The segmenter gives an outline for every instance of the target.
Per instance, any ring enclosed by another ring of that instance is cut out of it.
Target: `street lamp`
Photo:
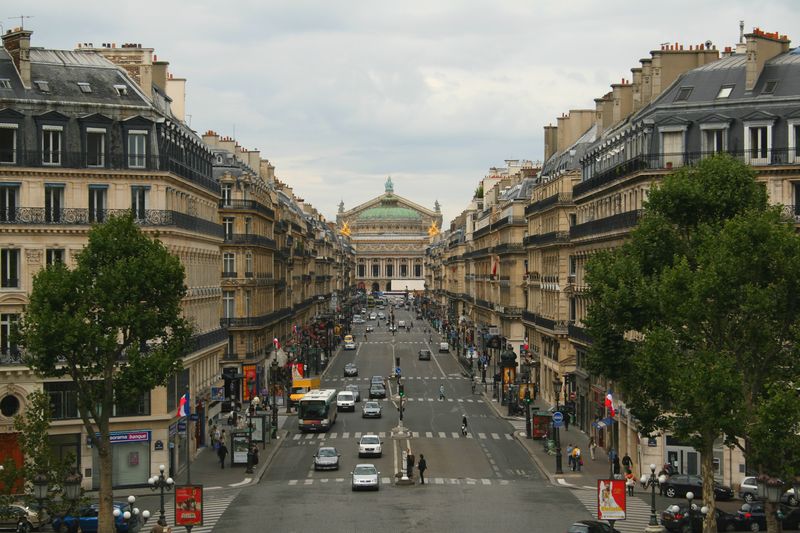
[[[251,474],[253,473],[253,467],[254,455],[252,449],[253,448],[252,441],[253,426],[252,422],[252,418],[260,402],[260,398],[256,396],[252,398],[248,411],[248,441],[247,464],[246,473]]]
[[[119,508],[115,507],[113,513],[115,519],[121,516],[128,527],[128,531],[134,532],[139,530],[144,523],[149,519],[150,513],[147,509],[141,512],[134,504],[136,499],[134,495],[129,495],[127,499],[128,503],[128,508],[123,511],[124,508]]]
[[[278,366],[277,359],[274,359],[271,364],[271,389],[272,395],[271,410],[272,414],[271,421],[271,437],[275,438],[277,434],[278,418],[278,411],[276,398],[277,388]]]
[[[693,505],[694,493],[690,491],[686,493],[686,498],[688,502],[688,514],[690,530],[693,532],[694,530],[694,520],[693,522],[694,511],[697,507],[694,503]]]
[[[560,436],[559,427],[554,424],[555,434],[556,456],[556,474],[563,474],[562,465],[562,454],[560,444]],[[559,407],[559,398],[562,387],[562,383],[558,375],[556,374],[553,381],[553,385],[555,393],[556,403],[556,412],[560,412]]]
[[[651,472],[649,476],[645,474],[641,476],[640,481],[645,488],[650,487],[651,491],[651,511],[650,520],[648,526],[654,526],[659,527],[658,520],[656,513],[655,492],[655,488],[661,484],[666,482],[666,476],[663,474],[657,477],[656,474],[656,464],[649,464]],[[660,528],[657,530],[664,530]]]
[[[62,480],[63,490],[63,497],[67,502],[67,507],[64,511],[59,524],[59,532],[64,525],[63,518],[69,513],[72,507],[81,495],[81,485],[82,477],[80,473],[73,471]],[[40,473],[33,476],[32,480],[34,497],[38,502],[41,509],[45,507],[45,502],[50,500],[49,493],[50,489],[49,482],[49,478],[45,473]]]
[[[170,477],[165,477],[165,465],[161,464],[159,467],[159,475],[148,478],[148,483],[152,491],[160,491],[160,516],[159,523],[166,520],[165,515],[164,492],[172,490],[175,481]]]

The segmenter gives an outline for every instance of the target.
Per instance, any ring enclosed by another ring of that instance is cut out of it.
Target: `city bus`
[[[334,389],[315,389],[310,391],[301,398],[298,403],[298,422],[300,431],[328,431],[336,421],[337,413],[336,397],[338,392]]]

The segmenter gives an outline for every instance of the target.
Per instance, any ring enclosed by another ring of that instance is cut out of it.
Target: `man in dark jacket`
[[[411,448],[407,449],[406,464],[406,470],[408,479],[413,477],[413,469],[415,465],[415,458],[410,449]]]
[[[225,467],[225,459],[228,453],[228,450],[224,442],[221,442],[219,448],[217,449],[217,453],[220,463],[222,469],[226,468]]]
[[[423,454],[420,454],[420,459],[417,467],[420,473],[420,484],[425,484],[424,477],[424,473],[427,468],[427,463],[425,459]]]

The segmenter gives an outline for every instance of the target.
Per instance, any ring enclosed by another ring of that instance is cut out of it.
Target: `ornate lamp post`
[[[516,369],[516,361],[517,357],[509,343],[500,356],[502,373],[500,385],[500,389],[501,401],[503,397],[503,381],[508,375],[508,392],[506,400],[508,405],[508,413],[510,417],[513,413],[513,410],[515,406],[512,400],[512,385],[511,385],[513,378],[511,369]]]
[[[278,367],[278,363],[276,359],[274,359],[271,364],[271,380],[270,382],[272,398],[271,405],[271,435],[273,439],[277,435],[278,417],[278,410],[276,398],[277,389]]]
[[[165,477],[165,465],[161,464],[159,467],[159,475],[150,477],[147,481],[152,491],[160,491],[160,508],[159,510],[160,514],[159,523],[166,523],[165,513],[164,496],[165,491],[171,491],[174,485],[174,480],[170,477]]]
[[[651,491],[651,513],[649,523],[646,532],[651,533],[663,532],[664,528],[658,524],[658,519],[656,513],[655,492],[655,488],[661,484],[666,482],[666,476],[662,474],[661,476],[656,477],[656,464],[649,464],[651,472],[649,476],[645,474],[641,476],[640,481],[645,488],[650,487]]]
[[[133,532],[139,531],[140,527],[150,518],[150,513],[147,509],[140,513],[140,510],[136,507],[134,505],[136,499],[134,495],[129,495],[127,499],[128,503],[127,509],[114,507],[113,515],[117,520],[121,515],[126,526],[127,524],[128,531]]]
[[[59,524],[59,532],[64,526],[64,522],[63,518],[69,513],[72,507],[79,499],[81,495],[81,484],[82,478],[81,474],[77,472],[73,472],[65,477],[63,481],[63,497],[67,502],[67,507],[64,511]],[[40,508],[48,507],[44,503],[50,500],[49,492],[50,490],[48,475],[44,474],[38,474],[34,476],[32,481],[34,498],[38,501]]]
[[[560,434],[559,427],[554,425],[555,433],[556,457],[556,474],[563,474],[562,463],[562,453],[560,443]],[[559,400],[562,387],[562,383],[558,375],[554,376],[553,384],[556,401],[556,412],[560,412],[559,405]]]

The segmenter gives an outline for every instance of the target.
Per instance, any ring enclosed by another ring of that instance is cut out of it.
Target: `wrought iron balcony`
[[[636,226],[643,213],[643,210],[633,210],[575,225],[571,227],[569,236],[573,239],[585,237],[597,234],[626,230]]]
[[[562,192],[561,193],[557,193],[541,200],[529,204],[525,209],[525,215],[528,216],[543,210],[557,204],[572,204],[572,193]]]
[[[523,242],[525,246],[544,246],[557,243],[569,243],[570,239],[570,232],[566,231],[555,231],[536,235],[530,235],[524,238]]]
[[[245,210],[254,211],[274,219],[274,210],[261,203],[254,200],[226,199],[221,199],[218,204],[219,210]]]
[[[253,245],[268,248],[272,250],[276,250],[276,242],[272,239],[261,235],[249,234],[234,233],[225,235],[224,244],[243,245]]]
[[[568,326],[568,332],[570,339],[577,340],[587,345],[592,344],[593,340],[586,329],[582,327],[578,326],[573,323]]]

